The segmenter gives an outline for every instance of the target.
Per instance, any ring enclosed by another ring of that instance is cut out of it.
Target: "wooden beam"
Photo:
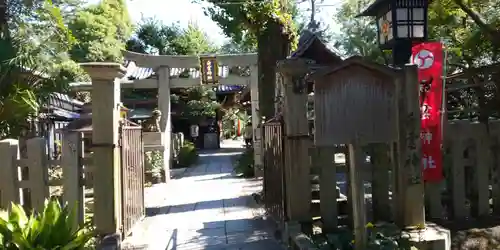
[[[158,83],[157,79],[144,79],[142,80],[138,80],[132,81],[128,80],[120,82],[122,88],[147,89],[153,89],[158,88]],[[199,78],[170,78],[170,84],[171,88],[187,88],[202,85]],[[246,86],[250,85],[250,78],[246,77],[232,76],[231,75],[226,78],[221,78],[218,85],[231,85]],[[92,84],[89,82],[78,82],[80,83],[70,84],[70,89],[77,91],[88,91],[92,89]]]
[[[128,60],[134,61],[136,65],[141,67],[156,68],[160,66],[166,66],[178,68],[194,68],[200,66],[200,62],[199,58],[204,55],[196,56],[189,56],[155,55],[151,55],[138,53],[124,50],[122,55]],[[217,59],[220,65],[233,66],[244,66],[253,65],[257,64],[257,58],[258,58],[256,53],[249,53],[247,54],[241,54],[213,55],[205,55],[208,56],[215,56]]]

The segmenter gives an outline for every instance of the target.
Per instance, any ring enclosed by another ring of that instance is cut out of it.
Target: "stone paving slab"
[[[257,207],[253,199],[252,194],[262,189],[262,184],[260,180],[241,179],[233,175],[230,157],[238,150],[228,149],[201,154],[199,166],[187,169],[178,179],[171,180],[168,184],[155,185],[146,192],[146,203],[148,213],[146,217],[123,243],[123,249],[180,250],[203,250],[207,249],[248,250],[260,249],[271,250],[281,250],[286,249],[272,237],[274,230],[267,221],[262,219],[262,209]]]

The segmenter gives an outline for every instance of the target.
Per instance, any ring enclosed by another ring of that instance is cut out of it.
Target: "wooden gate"
[[[122,198],[122,216],[123,236],[129,235],[132,228],[145,214],[144,199],[144,163],[143,158],[144,154],[142,136],[142,130],[140,126],[130,126],[122,125],[120,130],[121,146],[121,164]]]
[[[283,124],[281,120],[277,119],[272,119],[263,124],[263,142],[264,156],[264,199],[266,212],[280,225],[287,220],[286,209],[286,191],[285,184],[284,161],[284,153]]]

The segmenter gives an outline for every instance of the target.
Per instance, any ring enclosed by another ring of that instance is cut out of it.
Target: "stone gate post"
[[[158,107],[162,114],[160,122],[160,128],[162,135],[164,145],[162,154],[165,174],[165,180],[167,183],[170,179],[170,171],[172,163],[172,159],[171,144],[172,136],[171,113],[171,101],[170,97],[171,93],[170,88],[170,68],[166,66],[162,66],[157,70],[158,76]]]
[[[92,143],[94,174],[94,221],[97,233],[102,236],[119,235],[122,220],[121,209],[121,179],[119,137],[119,126],[120,112],[119,108],[120,98],[120,78],[125,74],[125,68],[119,64],[115,63],[82,63],[81,65],[90,76],[92,80]]]

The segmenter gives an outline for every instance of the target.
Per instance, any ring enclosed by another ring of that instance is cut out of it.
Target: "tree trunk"
[[[267,120],[275,116],[275,98],[276,76],[276,65],[277,61],[285,59],[288,55],[290,51],[290,40],[287,34],[283,33],[283,28],[281,24],[277,22],[269,22],[266,30],[262,32],[258,38],[258,51],[259,85],[258,83],[259,91],[259,116],[264,116]]]

